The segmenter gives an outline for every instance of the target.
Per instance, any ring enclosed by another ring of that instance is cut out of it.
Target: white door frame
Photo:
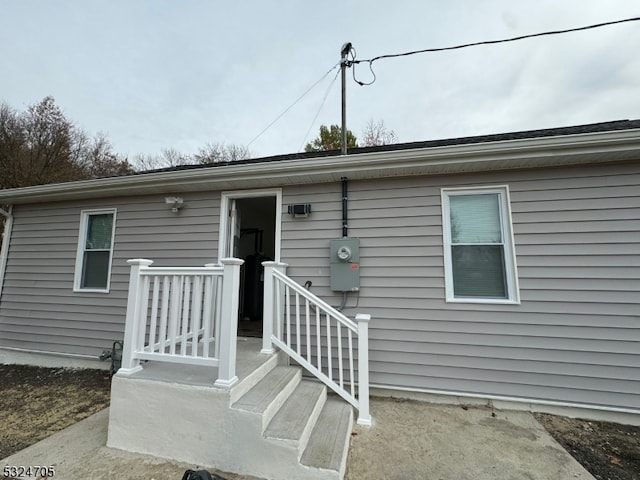
[[[228,214],[229,207],[231,200],[235,200],[244,198],[267,197],[275,197],[276,201],[275,210],[275,261],[280,262],[281,231],[282,209],[282,188],[274,188],[272,189],[246,190],[227,191],[221,193],[220,214],[220,222],[218,248],[218,262],[222,259],[227,246],[228,233],[230,228]]]

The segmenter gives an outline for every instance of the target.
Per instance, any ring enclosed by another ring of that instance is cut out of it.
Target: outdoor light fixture
[[[178,197],[177,196],[173,197],[165,197],[165,202],[166,204],[171,206],[171,210],[173,213],[177,213],[183,205],[184,202],[182,197]]]
[[[307,217],[311,212],[311,204],[294,204],[288,206],[288,213],[296,218],[300,218]]]

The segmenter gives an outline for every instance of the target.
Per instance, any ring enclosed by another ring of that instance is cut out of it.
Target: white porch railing
[[[203,267],[174,268],[152,267],[153,261],[145,259],[128,260],[131,268],[122,361],[119,373],[127,375],[141,370],[140,360],[147,360],[218,367],[218,377],[214,385],[228,388],[238,381],[235,371],[240,267],[244,262],[238,259],[231,258],[221,260],[222,265],[208,264]]]
[[[357,409],[359,413],[357,423],[365,425],[371,425],[369,406],[368,329],[370,315],[358,314],[353,321],[300,285],[285,275],[286,264],[274,262],[264,262],[264,276],[263,353],[272,353],[275,346],[279,348]],[[357,372],[354,364],[357,360]]]

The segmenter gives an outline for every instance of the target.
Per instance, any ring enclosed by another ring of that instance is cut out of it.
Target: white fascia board
[[[0,209],[0,211],[6,218],[4,226],[4,232],[0,247],[0,299],[1,299],[8,257],[9,245],[11,240],[13,223],[13,217],[12,212],[13,206],[10,204],[8,211]]]
[[[0,202],[15,204],[48,201],[53,201],[205,190],[223,190],[273,187],[289,185],[338,181],[344,176],[354,179],[363,179],[410,175],[443,174],[609,162],[640,159],[640,129],[625,130],[468,144],[363,153],[348,155],[258,162],[150,173],[4,190],[0,190]]]

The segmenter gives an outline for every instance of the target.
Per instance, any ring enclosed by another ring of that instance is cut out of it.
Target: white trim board
[[[229,225],[227,213],[231,200],[246,198],[267,197],[275,197],[276,201],[275,222],[275,256],[274,261],[280,262],[281,248],[282,199],[282,188],[276,188],[274,189],[245,190],[227,191],[221,192],[220,213],[220,219],[218,249],[218,263],[225,255]]]
[[[115,247],[115,240],[117,208],[104,208],[102,209],[86,209],[81,211],[80,225],[79,230],[74,275],[73,291],[77,293],[109,293],[110,289],[111,275],[113,259],[113,255]],[[81,286],[85,247],[88,225],[89,215],[113,214],[111,240],[107,278],[107,283],[105,288],[84,288]]]
[[[510,203],[509,185],[496,185],[492,186],[477,186],[441,188],[441,204],[443,232],[446,303],[506,304],[520,304],[520,297],[519,286],[511,210]],[[481,195],[484,194],[497,194],[499,198],[499,216],[502,241],[504,252],[505,279],[507,288],[507,296],[503,298],[461,297],[454,294],[452,253],[451,249],[452,241],[452,228],[450,218],[450,201],[452,196],[473,195]]]
[[[97,356],[74,354],[26,349],[11,347],[0,347],[0,364],[10,364],[29,365],[50,368],[82,368],[106,370],[110,368],[110,361],[100,361]]]
[[[511,410],[546,413],[577,418],[584,418],[599,421],[605,421],[640,426],[640,410],[635,410],[594,405],[551,401],[483,394],[475,394],[460,392],[385,386],[371,384],[370,389],[370,397],[389,397],[407,399],[429,403],[458,405],[494,408],[498,410]]]
[[[10,205],[8,211],[0,210],[0,211],[6,219],[4,227],[4,234],[2,240],[2,244],[0,248],[0,299],[1,301],[4,280],[6,272],[8,258],[9,246],[12,234],[13,222],[14,218],[12,214],[13,206]]]

